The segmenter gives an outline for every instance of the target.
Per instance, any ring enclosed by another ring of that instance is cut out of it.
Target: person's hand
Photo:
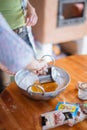
[[[0,63],[0,69],[5,72],[11,75],[12,75],[16,74],[12,72],[6,67]]]
[[[37,22],[38,18],[34,7],[28,2],[27,6],[26,17],[26,25],[29,26],[34,26]]]
[[[38,75],[45,74],[46,74],[46,73],[48,69],[47,70],[48,66],[48,65],[46,61],[42,60],[37,60],[33,59],[33,61],[26,66],[25,69],[29,70]],[[0,63],[0,69],[5,72],[11,75],[15,75],[15,73],[11,71],[5,66]]]
[[[26,69],[29,70],[38,75],[45,74],[46,74],[48,66],[47,62],[43,60],[34,60],[28,65],[27,65]]]

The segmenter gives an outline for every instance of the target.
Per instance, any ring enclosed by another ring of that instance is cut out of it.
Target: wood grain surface
[[[42,130],[40,115],[41,114],[49,111],[54,110],[57,103],[61,101],[65,101],[73,103],[87,102],[87,101],[83,101],[78,98],[78,91],[76,87],[78,81],[82,81],[87,82],[87,55],[76,55],[72,56],[69,56],[60,60],[56,60],[56,64],[55,65],[60,67],[64,69],[70,74],[71,80],[66,90],[56,97],[50,100],[46,101],[36,101],[29,98],[22,94],[21,90],[17,87],[16,83],[11,83],[0,95],[0,130]],[[87,130],[87,120],[85,120],[77,124],[72,127],[65,125],[51,129],[54,130]]]

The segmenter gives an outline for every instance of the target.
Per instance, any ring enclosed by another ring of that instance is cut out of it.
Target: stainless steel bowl
[[[36,100],[47,100],[52,98],[56,96],[66,89],[66,88],[68,85],[70,81],[70,77],[68,73],[63,69],[59,67],[53,66],[55,69],[56,73],[54,77],[57,84],[58,84],[58,88],[54,91],[50,92],[43,92],[45,93],[41,92],[43,93],[39,92],[35,92],[31,91],[31,87],[33,83],[34,85],[34,82],[38,80],[38,76],[27,70],[20,70],[20,71],[16,73],[15,77],[15,81],[17,85],[22,91],[25,95],[27,95],[31,98],[35,99]],[[30,89],[28,89],[29,87],[30,85]]]

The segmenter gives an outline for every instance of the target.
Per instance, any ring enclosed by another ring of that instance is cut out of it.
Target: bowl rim
[[[49,92],[45,92],[45,94],[51,94],[57,91],[61,92],[61,91],[66,89],[68,86],[71,80],[71,78],[69,72],[68,73],[65,69],[58,66],[53,66],[55,67],[62,70],[63,71],[67,74],[69,80],[68,81],[64,86],[65,87],[57,88],[56,89],[56,90]],[[31,71],[24,69],[19,70],[17,73],[16,71],[15,77],[15,81],[16,83],[19,88],[24,90],[29,94],[27,90],[24,89],[18,84],[17,79],[18,75],[23,71],[23,72],[26,71],[24,72],[28,71],[31,72]],[[32,94],[41,94],[41,92],[33,92],[32,90]]]

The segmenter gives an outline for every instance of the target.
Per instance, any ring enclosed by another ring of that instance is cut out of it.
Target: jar
[[[87,100],[87,83],[85,82],[78,82],[78,97],[83,100]]]

